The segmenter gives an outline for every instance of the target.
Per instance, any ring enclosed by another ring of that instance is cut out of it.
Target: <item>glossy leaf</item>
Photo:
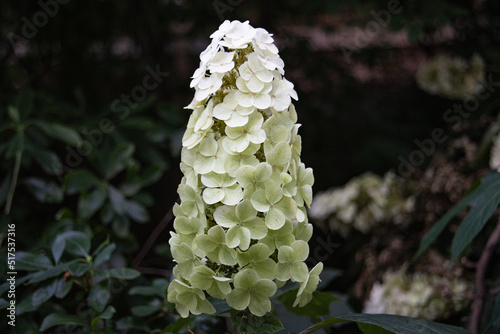
[[[130,160],[135,149],[134,145],[127,143],[121,143],[115,147],[107,159],[105,163],[104,170],[104,175],[107,180],[109,180],[116,176],[120,172],[125,169]]]
[[[71,254],[79,256],[84,256],[82,257],[88,256],[90,249],[91,245],[91,241],[89,236],[83,232],[77,231],[67,231],[62,234],[62,236],[65,240],[66,247],[65,249]]]
[[[306,306],[302,307],[293,307],[294,302],[297,296],[298,288],[287,291],[277,298],[287,309],[287,310],[296,315],[301,316],[306,316],[314,318],[325,315],[329,315],[329,306],[331,302],[338,300],[338,298],[330,294],[322,292],[317,291],[313,292],[313,298]]]
[[[109,288],[103,284],[108,282],[106,281],[97,284],[93,284],[89,292],[87,300],[89,306],[97,312],[102,312],[106,306],[110,299],[111,295]]]
[[[244,313],[240,313],[233,318],[233,324],[238,327],[240,332],[251,333],[274,333],[283,329],[284,328],[280,320],[274,315],[272,313],[268,313],[261,317],[258,317],[251,314]]]
[[[51,261],[46,255],[29,253],[25,252],[19,251],[15,253],[16,259],[16,269],[19,270],[37,271],[40,270],[49,269],[53,267],[53,265]]]
[[[98,186],[92,192],[82,194],[79,199],[78,204],[78,214],[81,218],[86,219],[90,219],[95,213],[98,210],[102,207],[107,197],[107,194],[104,187]]]

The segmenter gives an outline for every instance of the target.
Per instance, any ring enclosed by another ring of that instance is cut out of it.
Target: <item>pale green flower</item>
[[[265,222],[268,228],[274,230],[280,229],[285,223],[287,218],[292,219],[296,217],[297,209],[296,203],[290,198],[283,195],[281,187],[279,183],[272,181],[266,184],[265,189],[257,189],[251,197],[251,202],[255,209],[265,214]]]
[[[180,275],[185,278],[189,277],[193,271],[195,267],[201,264],[197,255],[193,251],[191,247],[188,244],[184,243],[177,245],[171,243],[171,251],[172,255],[178,264],[177,269]],[[205,235],[201,235],[197,237],[202,237]]]
[[[205,291],[211,297],[225,299],[230,306],[238,310],[248,309],[255,316],[262,316],[271,310],[270,297],[290,279],[297,281],[314,281],[313,274],[310,279],[305,262],[308,252],[307,241],[312,237],[312,225],[308,224],[305,206],[311,203],[313,177],[311,172],[300,160],[301,140],[298,134],[297,114],[291,101],[298,98],[292,84],[284,78],[284,64],[270,34],[266,30],[252,28],[248,22],[226,21],[211,36],[212,42],[200,55],[200,65],[193,75],[190,86],[195,88],[194,98],[186,108],[192,110],[182,142],[180,169],[184,173],[178,191],[181,203],[174,205],[174,232],[170,233],[169,245],[176,264],[172,271],[174,279],[168,290],[168,300],[174,303],[181,316],[186,317],[191,313],[213,313],[215,308],[205,299]],[[310,282],[299,297],[302,301],[306,300],[312,286]]]
[[[209,173],[201,176],[201,181],[206,187],[203,191],[203,200],[208,204],[213,204],[219,202],[229,205],[235,205],[243,199],[243,191],[241,187],[237,182],[236,179],[226,174]]]
[[[225,167],[227,174],[234,177],[240,168],[246,166],[255,166],[259,164],[259,161],[255,155],[259,149],[261,145],[250,143],[248,147],[244,151],[240,152],[232,152],[230,148],[227,145],[227,141],[223,140],[223,146],[229,154],[226,158]]]
[[[264,244],[258,243],[251,246],[248,250],[244,251],[238,251],[237,257],[238,263],[241,267],[252,269],[262,278],[275,279],[275,272],[276,262],[269,257],[274,251]]]
[[[295,239],[294,235],[292,234],[293,230],[293,225],[291,221],[287,221],[280,229],[276,230],[268,230],[267,236],[260,240],[259,239],[259,243],[264,244],[272,251],[279,248],[284,245],[290,245]]]
[[[197,266],[192,274],[189,278],[189,281],[193,287],[203,290],[207,291],[211,296],[216,298],[223,299],[231,292],[230,282],[232,282],[232,279],[227,277],[222,277],[218,275],[212,270],[205,266]]]
[[[250,244],[251,239],[259,240],[266,236],[268,230],[263,220],[257,217],[257,212],[253,207],[249,200],[244,200],[235,206],[228,206],[226,205],[218,207],[214,213],[214,218],[217,224],[228,229],[226,233],[226,243],[228,247],[233,248],[238,247],[242,250],[247,250]]]
[[[304,262],[307,258],[309,254],[309,248],[307,243],[301,240],[296,240],[289,246],[284,245],[278,248],[278,262],[275,270],[276,278],[280,280],[285,281],[291,278],[295,281],[299,282],[303,282],[307,279],[308,271],[307,266]]]
[[[197,288],[192,287],[176,279],[170,283],[167,293],[167,300],[172,303],[175,303],[177,310],[181,316],[185,318],[189,316],[189,312],[196,315],[204,313],[207,314],[214,314],[216,310],[210,302],[206,298],[202,290]]]
[[[272,167],[266,162],[262,162],[255,166],[249,165],[242,166],[237,170],[236,174],[236,178],[238,182],[244,189],[244,198],[250,198],[255,191],[260,188],[264,188],[266,183],[268,183],[272,174]]]
[[[236,260],[237,254],[235,249],[228,247],[226,243],[226,234],[223,228],[217,225],[212,227],[208,230],[207,234],[199,235],[195,238],[194,242],[197,244],[199,248],[206,252],[208,258],[216,263],[220,263],[226,265],[234,265],[238,262]]]
[[[197,174],[206,174],[210,172],[214,172],[220,174],[225,173],[225,159],[228,154],[223,148],[221,140],[216,141],[214,138],[206,137],[200,142],[199,147],[199,154],[197,155],[193,164],[193,168]]]
[[[234,280],[234,289],[226,298],[228,305],[238,310],[243,310],[248,307],[251,313],[258,316],[262,316],[271,311],[271,303],[269,297],[273,296],[277,289],[276,284],[271,280],[264,278],[259,278],[258,274],[253,269],[244,269],[235,275]]]
[[[262,114],[258,113],[254,113],[249,116],[248,121],[245,125],[236,127],[231,127],[227,126],[225,131],[227,136],[224,140],[227,142],[227,145],[231,151],[236,152],[242,152],[248,147],[250,143],[259,144],[263,143],[266,138],[266,134],[262,127],[263,122],[263,118]]]
[[[300,284],[296,299],[294,302],[293,307],[300,306],[298,307],[303,307],[311,301],[313,292],[315,291],[320,281],[319,276],[323,269],[323,263],[319,262],[309,273],[306,279],[302,282]]]

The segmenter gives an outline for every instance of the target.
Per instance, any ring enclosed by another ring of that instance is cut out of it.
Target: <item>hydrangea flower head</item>
[[[284,78],[284,64],[279,55],[271,34],[262,28],[255,29],[248,22],[226,21],[211,36],[212,42],[200,56],[200,66],[194,73],[190,86],[195,89],[194,99],[186,108],[192,111],[182,142],[181,167],[184,176],[178,189],[181,202],[174,207],[174,230],[169,241],[176,266],[173,271],[174,279],[168,290],[168,301],[174,303],[182,318],[191,314],[214,313],[216,309],[210,304],[211,297],[225,300],[233,309],[246,310],[257,316],[263,316],[272,309],[270,300],[279,285],[288,280],[299,283],[300,287],[296,302],[302,307],[309,302],[319,280],[322,264],[309,271],[305,263],[309,253],[308,241],[312,234],[312,225],[307,222],[306,211],[312,200],[313,172],[300,161],[301,139],[298,133],[297,114],[292,103],[297,97],[293,84]]]

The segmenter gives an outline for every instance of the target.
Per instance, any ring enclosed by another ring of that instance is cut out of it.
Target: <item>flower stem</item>
[[[13,171],[12,178],[7,198],[6,203],[5,209],[5,213],[7,216],[10,212],[11,207],[16,187],[21,163],[23,150],[18,150],[16,153],[14,169]]]

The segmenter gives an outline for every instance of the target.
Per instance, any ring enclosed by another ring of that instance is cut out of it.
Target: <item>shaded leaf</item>
[[[452,218],[467,207],[478,195],[478,187],[469,192],[460,202],[456,204],[444,215],[436,222],[434,224],[430,231],[422,238],[420,245],[414,258],[419,257],[432,243],[443,231]]]
[[[97,254],[94,259],[94,266],[96,266],[96,267],[105,262],[108,261],[116,247],[117,246],[113,243],[108,245]]]
[[[467,330],[458,327],[432,322],[426,320],[396,315],[382,314],[361,314],[353,313],[351,314],[341,315],[329,318],[299,333],[300,334],[307,334],[312,333],[319,329],[331,326],[331,325],[345,321],[352,321],[360,324],[365,334],[386,333],[379,328],[397,334],[470,334]]]
[[[30,284],[40,282],[45,280],[51,278],[58,276],[65,272],[67,268],[67,264],[62,263],[54,267],[49,268],[49,269],[37,272],[33,274],[28,283]]]
[[[91,326],[94,327],[99,323],[97,322],[101,319],[105,319],[108,320],[112,318],[112,316],[116,313],[116,309],[113,306],[109,305],[104,311],[93,319],[91,323]]]
[[[133,307],[132,307],[131,311],[133,315],[140,317],[144,317],[149,316],[155,313],[156,312],[161,312],[163,305],[159,304],[157,305],[141,305]]]
[[[112,277],[120,279],[131,280],[136,278],[140,276],[140,272],[136,270],[129,268],[114,268],[112,269],[104,270],[100,271],[100,275],[107,277]]]
[[[7,159],[9,159],[15,157],[18,152],[22,152],[24,149],[25,142],[24,133],[19,131],[12,137],[12,138],[8,143],[7,150],[5,155]]]
[[[338,300],[338,298],[330,294],[318,291],[313,292],[313,298],[308,304],[303,307],[293,307],[294,302],[298,291],[298,289],[293,289],[284,293],[277,298],[287,309],[287,310],[296,315],[303,316],[307,316],[312,318],[316,318],[320,316],[329,314],[329,306],[331,302]]]
[[[120,191],[110,184],[107,186],[109,196],[113,209],[116,213],[121,215],[125,213],[126,209],[126,205],[127,203],[124,196],[123,195]]]
[[[90,263],[82,262],[78,261],[80,262],[75,262],[68,265],[68,269],[72,276],[80,277],[90,270],[92,267]]]
[[[468,245],[479,233],[500,203],[500,173],[494,172],[487,175],[481,180],[481,184],[476,191],[477,195],[473,201],[471,210],[459,226],[452,241],[451,252],[451,259],[455,260]]]
[[[80,169],[79,170],[75,170],[68,173],[65,178],[65,192],[70,195],[72,194],[83,193],[95,186],[99,184],[99,180],[90,172],[86,170]]]
[[[164,328],[162,332],[165,333],[171,333],[175,334],[178,333],[191,324],[195,319],[192,317],[188,317],[184,318],[180,318],[176,321],[175,322],[170,324]]]
[[[262,317],[258,317],[251,314],[242,313],[238,313],[233,319],[233,324],[238,326],[240,332],[251,333],[274,333],[284,328],[280,320],[276,316],[271,313],[268,313]]]
[[[60,172],[61,161],[59,157],[55,152],[37,147],[38,148],[31,148],[31,146],[28,150],[38,163],[41,168],[49,175],[58,175]]]
[[[144,223],[148,222],[150,218],[147,209],[141,204],[135,201],[126,201],[126,212],[129,217],[133,220],[140,223]]]
[[[36,254],[25,252],[19,251],[15,253],[16,259],[16,269],[18,270],[39,271],[37,270],[49,269],[53,267],[51,260],[47,256],[40,254]]]
[[[62,190],[59,185],[52,181],[48,181],[40,178],[34,177],[30,177],[23,181],[27,188],[34,196],[37,200],[43,203],[60,203],[63,198],[63,194]]]
[[[78,214],[81,218],[86,219],[90,219],[95,213],[98,210],[102,207],[107,197],[107,194],[104,187],[99,185],[94,190],[89,193],[84,193],[79,197],[78,206]]]
[[[135,149],[134,145],[129,143],[120,143],[114,148],[105,163],[104,170],[104,175],[107,180],[109,180],[116,176],[118,173],[125,169],[129,162]]]
[[[78,132],[71,128],[67,126],[57,123],[49,122],[42,120],[34,120],[33,123],[49,137],[53,138],[69,145],[78,147],[78,146],[82,145],[82,139]]]
[[[58,263],[64,251],[66,243],[65,239],[62,234],[59,234],[54,241],[51,248],[53,257],[56,264]]]
[[[8,108],[8,114],[12,121],[13,121],[16,123],[20,123],[20,116],[19,112],[17,108],[11,105],[9,105]]]
[[[73,280],[66,280],[63,278],[62,278],[58,280],[56,286],[55,297],[61,299],[65,297],[71,289],[73,284]]]
[[[42,287],[36,290],[31,297],[31,301],[35,307],[39,306],[43,303],[51,298],[54,294],[56,290],[56,286],[57,282],[55,280],[49,284]]]
[[[67,252],[74,255],[86,257],[89,253],[91,245],[91,241],[89,236],[83,232],[77,231],[67,231],[62,234],[62,236],[65,240],[66,247],[65,248]]]
[[[84,319],[77,316],[59,313],[53,313],[45,317],[40,327],[40,331],[44,331],[51,327],[58,325],[69,325],[86,326],[86,323]]]
[[[110,299],[111,295],[109,288],[102,283],[97,284],[93,284],[91,288],[87,299],[88,305],[92,308],[97,312],[102,312],[106,306]]]

